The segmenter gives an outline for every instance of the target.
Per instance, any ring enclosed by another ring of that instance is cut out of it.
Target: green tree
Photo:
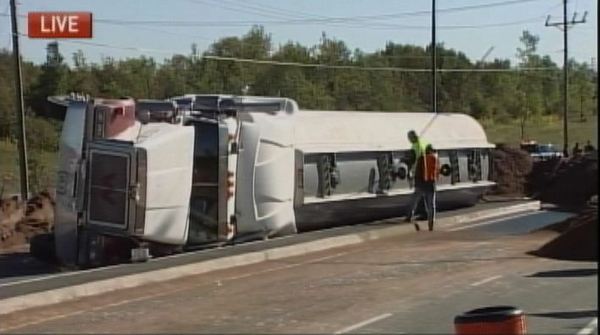
[[[59,46],[58,42],[50,42],[47,46],[46,62],[41,67],[41,73],[38,79],[33,85],[31,92],[29,96],[28,103],[35,114],[49,116],[51,111],[47,101],[48,96],[67,94],[69,87],[68,78],[70,73],[68,66],[64,63],[64,59],[59,50]]]

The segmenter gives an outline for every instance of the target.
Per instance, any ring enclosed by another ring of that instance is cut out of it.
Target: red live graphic
[[[92,13],[88,12],[28,12],[28,36],[31,38],[92,38]]]

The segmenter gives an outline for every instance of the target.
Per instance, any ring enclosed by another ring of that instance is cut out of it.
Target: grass
[[[528,122],[525,127],[525,134],[528,139],[537,141],[539,143],[553,143],[561,150],[563,146],[563,127],[562,120],[557,118],[541,119]],[[585,144],[589,139],[595,147],[598,147],[598,133],[597,116],[587,117],[587,120],[583,122],[577,116],[569,118],[568,129],[569,150],[578,141],[581,147]],[[488,136],[488,140],[495,143],[519,144],[521,140],[521,131],[520,124],[516,121],[500,123],[501,122],[486,122],[482,122]]]
[[[29,173],[30,185],[30,191],[35,192],[43,189],[47,187],[53,187],[55,182],[57,153],[53,152],[48,152],[30,151],[28,154],[30,175]],[[15,194],[20,192],[19,169],[17,144],[4,140],[0,140],[0,190],[4,195],[11,194]]]

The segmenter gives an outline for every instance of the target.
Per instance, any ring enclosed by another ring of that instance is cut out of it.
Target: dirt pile
[[[534,163],[531,171],[527,178],[527,183],[526,187],[527,191],[527,194],[533,197],[537,197],[547,188],[551,181],[555,176],[560,166],[564,163],[565,159],[561,158],[554,158],[552,159],[535,162]]]
[[[500,144],[492,152],[492,166],[490,179],[497,183],[491,193],[497,195],[510,195],[521,196],[526,194],[526,190],[527,178],[531,171],[533,166],[532,160],[527,152],[515,147]]]
[[[561,233],[559,236],[547,243],[537,250],[530,253],[537,256],[556,259],[565,260],[594,261],[598,261],[598,216],[597,207],[591,205],[576,216],[543,229],[548,230],[552,230]]]
[[[53,192],[49,191],[43,191],[33,197],[24,204],[17,196],[0,200],[0,249],[5,249],[17,245],[25,244],[32,238],[37,235],[50,232],[52,230],[54,222],[54,199]]]
[[[598,191],[598,160],[597,153],[574,157],[573,158],[536,163],[530,175],[528,185],[531,195],[542,201],[570,207],[577,207],[584,206],[593,195],[597,195]]]

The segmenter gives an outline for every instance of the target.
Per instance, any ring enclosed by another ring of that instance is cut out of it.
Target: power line
[[[224,61],[270,65],[283,66],[291,66],[311,68],[342,69],[352,70],[373,71],[409,72],[416,72],[427,73],[431,72],[431,68],[413,68],[391,67],[375,67],[346,65],[336,65],[312,63],[306,63],[290,62],[269,60],[249,59],[233,57],[226,57],[210,55],[204,55],[202,58],[211,60]],[[502,69],[487,69],[473,68],[463,69],[459,68],[451,69],[438,69],[438,72],[454,73],[459,72],[513,72],[536,71],[559,71],[555,68],[545,67],[522,67],[524,68]]]
[[[286,66],[308,68],[339,69],[367,71],[415,72],[420,73],[430,72],[431,68],[414,68],[392,67],[376,67],[349,65],[342,65],[311,63],[288,62],[282,61],[255,59],[232,57],[227,57],[212,55],[203,55],[198,58],[210,60],[258,64],[263,65]],[[505,69],[503,68],[497,69],[463,68],[447,69],[438,69],[438,72],[454,73],[459,72],[488,72],[492,73],[499,72],[514,72],[537,71],[558,71],[558,69],[549,67],[524,67],[520,68]],[[113,49],[143,52],[148,53],[152,52],[156,53],[173,54],[172,52],[163,50],[155,49],[142,48],[130,46],[119,46],[98,42],[94,42],[74,40],[63,40],[64,43],[76,44]]]
[[[326,22],[332,18],[326,16],[296,12],[279,8],[270,6],[256,6],[224,0],[187,0],[193,3],[202,3],[207,4],[206,1],[210,1],[219,7],[231,10],[237,12],[248,13],[270,18],[284,19],[286,23],[289,22],[290,15],[300,22],[293,22],[290,24],[306,24],[308,20],[319,20],[318,24],[333,25],[342,27],[379,30],[394,30],[398,29],[398,25],[382,23],[370,23],[367,25],[363,23],[339,22]],[[225,5],[228,3],[237,7],[232,7]],[[265,21],[269,23],[274,21]]]
[[[154,26],[189,27],[195,26],[200,27],[239,27],[255,25],[291,25],[312,23],[340,25],[340,23],[357,18],[361,19],[393,16],[397,17],[409,15],[421,15],[431,13],[431,11],[417,11],[415,12],[408,12],[368,16],[340,17],[336,18],[320,16],[316,18],[272,21],[250,21],[246,20],[236,21],[183,21],[179,20],[175,21],[169,20],[125,20],[117,19],[95,18],[94,23],[127,26]],[[465,25],[441,25],[437,28],[448,30],[459,29],[474,29],[502,27],[536,22],[546,14],[519,20],[505,22]],[[369,25],[361,24],[348,24],[344,25],[351,28],[382,30],[415,29],[430,29],[430,25],[403,25],[393,24],[371,23]],[[493,7],[509,5],[525,2],[538,1],[541,0],[526,0],[514,1],[509,1],[441,9],[436,12],[450,12],[462,10],[470,10],[478,8]],[[183,34],[160,30],[153,28],[145,27],[141,29],[175,35],[179,35],[186,36]],[[189,35],[187,36],[208,40],[205,36],[194,35]],[[207,4],[202,0],[188,0],[195,3],[201,2]],[[263,16],[268,16],[263,13],[259,13],[252,11],[251,13]],[[225,7],[234,10],[239,10],[239,8]],[[25,14],[18,17],[26,18]],[[553,6],[546,12],[558,6]],[[272,14],[267,17],[275,17]]]
[[[270,6],[254,6],[236,2],[235,4],[244,8],[250,9],[250,11],[230,7],[222,4],[223,2],[232,4],[232,1],[226,0],[187,0],[193,3],[207,3],[204,1],[210,1],[221,7],[236,11],[244,12],[254,14],[265,17],[285,18],[286,22],[278,22],[278,24],[291,24],[304,23],[307,21],[318,20],[318,23],[327,24],[341,25],[343,22],[326,22],[335,18],[302,12],[296,12],[295,16],[293,11]],[[546,15],[542,15],[516,21],[487,24],[471,25],[455,25],[437,26],[443,29],[469,29],[491,27],[500,27],[525,23],[533,23]],[[414,29],[430,29],[430,26],[387,24],[383,23],[353,24],[347,24],[342,25],[347,27],[376,29],[379,30]],[[456,11],[460,9],[473,9],[480,8],[484,6],[494,6],[512,4],[517,2],[510,1],[507,3],[500,2],[488,4],[450,8],[439,10],[436,12],[445,11]],[[432,12],[430,11],[420,11],[416,12],[405,12],[401,15],[410,15],[415,13],[421,16]],[[290,21],[288,17],[290,13],[297,18],[302,18],[305,20],[300,20]],[[561,5],[559,4],[548,9],[545,13]],[[278,16],[269,15],[265,15],[264,11],[272,13]],[[395,14],[384,14],[386,16]],[[250,24],[248,21],[243,24]],[[224,24],[230,24],[226,21]]]
[[[212,26],[225,25],[234,26],[258,24],[279,24],[283,25],[288,24],[323,23],[354,22],[359,21],[380,20],[384,20],[408,16],[428,15],[432,13],[429,9],[424,11],[402,12],[390,14],[385,14],[362,16],[336,17],[330,17],[303,19],[299,19],[280,21],[247,21],[242,20],[238,21],[183,21],[179,20],[175,21],[171,20],[127,20],[105,19],[97,19],[94,21],[107,23],[135,25],[143,24],[177,26],[197,26],[208,25]],[[437,10],[438,13],[443,13],[490,8],[541,1],[543,0],[511,0],[509,1],[504,1],[484,4],[465,6],[447,8]],[[423,27],[421,26],[411,26],[395,25],[392,27]]]
[[[209,4],[205,1],[211,1],[211,6],[213,5],[236,12],[249,13],[263,17],[281,19],[286,20],[283,22],[289,22],[290,13],[297,20],[302,19],[306,20],[306,19],[310,20],[314,19],[327,20],[328,17],[316,15],[296,14],[290,11],[286,11],[282,9],[269,9],[274,7],[255,6],[239,3],[232,4],[234,3],[225,0],[221,1],[215,0],[187,0],[193,3],[200,4]],[[378,28],[387,29],[396,29],[398,28],[391,24],[371,24],[367,26],[363,24],[340,22],[322,22],[318,24],[332,25],[344,27],[365,29],[365,28],[381,30]],[[290,24],[307,24],[302,22],[294,22]],[[227,2],[232,5],[237,7],[233,7],[227,6]],[[247,22],[241,25],[249,25]],[[274,21],[265,21],[269,23]],[[266,22],[262,22],[263,25]]]
[[[141,26],[148,25],[178,27],[241,27],[257,25],[290,25],[303,24],[306,22],[292,21],[192,21],[132,21],[109,19],[96,19],[97,23],[104,24],[126,26]],[[534,23],[545,17],[545,15],[540,15],[520,20],[494,23],[467,25],[439,25],[438,28],[447,30],[460,29],[474,29],[502,27],[527,23]],[[349,27],[365,29],[386,30],[411,29],[430,29],[430,26],[422,25],[389,25],[385,27],[377,26],[370,26],[346,25]],[[328,23],[331,24],[338,24],[336,23]]]
[[[304,18],[313,18],[328,20],[330,17],[299,11],[294,11],[271,6],[264,5],[254,6],[238,2],[234,2],[237,5],[254,10],[258,10],[257,15],[264,16],[262,11],[268,11],[281,17],[282,14],[287,15],[292,14],[292,16]],[[458,25],[438,26],[444,29],[468,29],[475,28],[500,27],[525,23],[534,23],[549,12],[554,9],[561,6],[561,2],[547,9],[542,16],[537,16],[515,21],[497,23],[473,25]],[[386,24],[384,27],[385,30],[402,28],[417,29],[429,29],[429,26],[403,26],[390,24]],[[232,3],[233,1],[227,0],[208,0],[218,4],[224,2]],[[349,27],[356,27],[365,28],[365,25],[345,25]],[[415,13],[424,14],[431,13],[431,11],[420,11]],[[187,0],[196,3],[206,1],[200,0]],[[472,9],[474,6],[465,6],[464,8]],[[461,7],[454,8],[446,9],[446,11],[450,10],[454,10]],[[490,5],[498,5],[502,3],[487,4]],[[368,28],[374,28],[371,24]],[[273,17],[271,14],[267,17]],[[486,4],[478,5],[479,6],[483,6]],[[377,27],[381,27],[379,24]]]

